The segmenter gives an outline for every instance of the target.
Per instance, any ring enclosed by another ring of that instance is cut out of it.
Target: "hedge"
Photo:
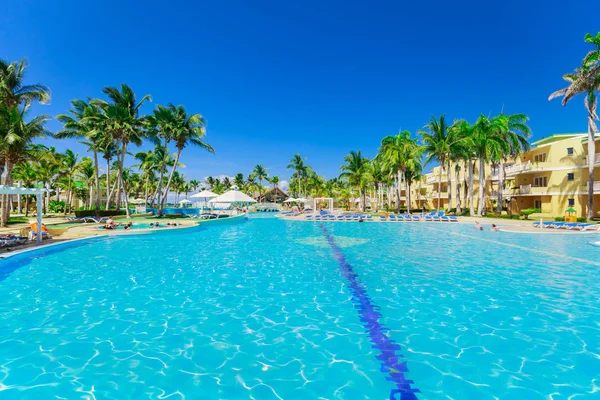
[[[75,213],[76,217],[94,217],[98,216],[103,217],[113,216],[126,215],[126,211],[124,210],[76,210]]]

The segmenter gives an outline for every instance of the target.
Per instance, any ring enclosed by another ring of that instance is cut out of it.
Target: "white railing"
[[[426,178],[426,183],[429,184],[436,182],[437,180],[436,176],[431,175]]]
[[[527,185],[520,185],[519,189],[518,190],[519,194],[527,194],[531,193],[531,184]]]
[[[512,194],[511,189],[506,189],[506,188],[502,190],[502,192],[503,196],[507,196],[511,194]],[[491,197],[497,197],[498,193],[498,191],[496,190],[492,190],[491,193]]]
[[[532,168],[532,165],[530,161],[529,161],[525,163],[516,164],[506,167],[505,172],[506,170],[506,174],[513,174],[521,172]]]
[[[594,182],[593,183],[593,190],[594,192],[599,191],[600,193],[600,181],[596,181]],[[589,189],[589,183],[585,186]]]
[[[594,155],[594,162],[595,164],[600,163],[600,153]],[[588,164],[589,156],[586,156],[586,164]]]

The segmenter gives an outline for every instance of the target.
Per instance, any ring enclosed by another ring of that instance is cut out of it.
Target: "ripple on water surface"
[[[388,399],[394,386],[388,381],[354,305],[348,285],[318,223],[287,222],[275,219],[251,219],[248,223],[110,239],[81,244],[33,258],[23,255],[0,263],[0,383],[1,398],[204,398],[208,399],[353,398]],[[427,224],[324,223],[377,307],[390,338],[399,344],[408,367],[407,376],[420,391],[418,399],[514,398],[565,399],[577,394],[589,399],[599,395],[600,351],[598,313],[600,288],[596,280],[600,249],[589,245],[589,237],[524,235],[473,231],[470,227]]]

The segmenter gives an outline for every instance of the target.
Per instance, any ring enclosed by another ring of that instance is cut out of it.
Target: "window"
[[[567,176],[567,180],[569,181],[573,181],[574,179],[574,173],[568,173]]]
[[[534,155],[534,162],[545,162],[546,160],[546,153],[542,153],[540,154]]]
[[[534,208],[541,209],[542,205],[542,204],[541,200],[534,200]]]
[[[534,177],[533,186],[536,187],[546,187],[547,185],[547,177],[543,176],[544,177]]]
[[[573,207],[571,206],[575,206],[575,202],[574,199],[568,199],[568,206]]]
[[[568,149],[567,147],[567,155],[573,155],[574,153],[574,149],[573,147],[569,147]]]

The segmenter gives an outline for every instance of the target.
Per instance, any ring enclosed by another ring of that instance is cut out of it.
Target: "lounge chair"
[[[547,221],[542,223],[542,228],[546,228],[550,226],[554,222]],[[533,227],[539,228],[540,226],[540,222],[533,222]]]
[[[553,222],[547,227],[557,229],[561,228],[567,224],[566,222]]]
[[[442,215],[443,217],[443,213],[439,212],[441,213],[436,213],[436,214],[432,216],[432,221],[436,222],[440,222],[441,220]]]
[[[5,247],[11,246],[20,245],[24,244],[27,240],[27,237],[17,236],[16,236],[12,234],[7,234],[9,235],[4,235],[0,236],[0,248]]]
[[[389,215],[389,220],[395,222],[397,221],[397,219],[395,215]]]
[[[313,220],[313,216],[311,215],[306,215],[305,218],[307,220]]]
[[[420,221],[420,216],[418,215],[412,215],[411,217],[412,221]]]
[[[383,215],[380,215],[379,217],[380,221],[386,221],[387,219],[387,217]]]
[[[447,216],[448,219],[449,217],[449,222],[458,222],[458,218],[455,216]]]
[[[373,219],[374,218],[370,215],[369,214],[366,218],[367,221],[372,221]]]

